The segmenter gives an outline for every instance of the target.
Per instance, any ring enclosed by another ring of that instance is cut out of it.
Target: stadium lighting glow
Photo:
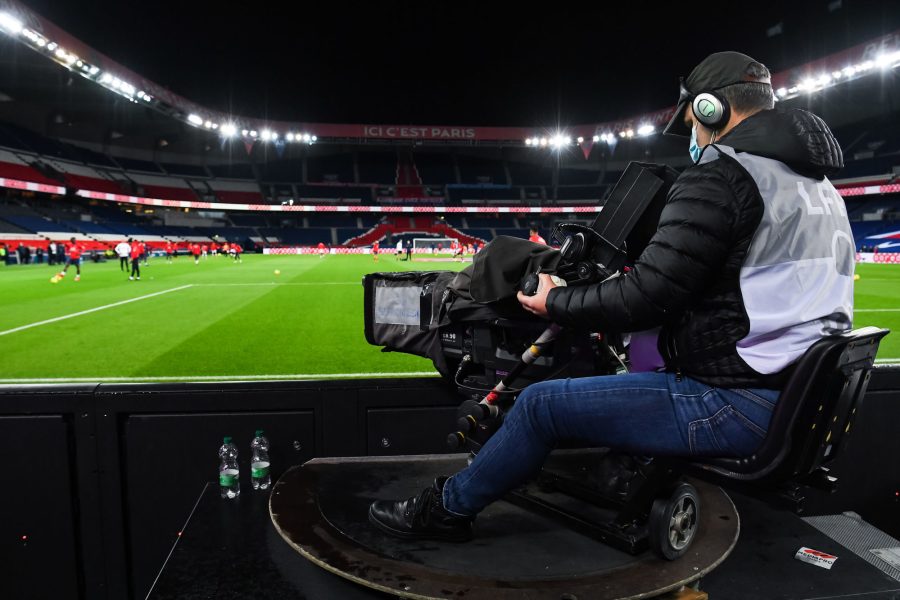
[[[601,141],[601,136],[595,135],[594,135],[592,139],[594,143]]]
[[[207,129],[212,128],[212,122],[208,120],[204,122],[204,124]]]
[[[15,35],[19,34],[23,28],[22,22],[7,12],[0,12],[0,26],[9,33]]]
[[[788,91],[786,88],[782,87],[776,91],[776,94],[779,98],[783,98],[787,95]]]
[[[577,142],[580,144],[582,144],[584,142],[584,138],[580,136],[577,138]]]
[[[875,62],[877,66],[884,70],[897,66],[898,61],[900,61],[900,50],[892,53],[884,53],[877,56]]]
[[[290,132],[286,134],[286,140],[289,142],[293,142],[294,140],[294,134],[291,132]]]
[[[307,134],[303,134],[302,138],[304,142],[310,142],[311,138],[310,134],[306,133]]]
[[[258,135],[256,130],[252,130],[250,131],[250,135],[252,138],[256,138],[257,136]]]
[[[272,137],[272,132],[269,130],[263,130],[260,135],[260,138],[264,141],[268,141],[273,138]]]
[[[199,126],[203,124],[203,122],[202,118],[195,114],[190,114],[188,117],[188,121],[193,124]]]
[[[39,34],[31,30],[26,28],[21,28],[21,35],[39,47],[43,48],[47,43],[46,39]]]
[[[279,138],[279,134],[276,132],[272,132],[271,135],[271,139],[274,141],[278,139]]]
[[[47,49],[51,51],[53,51],[57,49],[58,45],[57,43],[53,42],[52,42],[47,45]]]
[[[91,66],[89,72],[92,75],[96,75],[99,71],[100,70],[98,67],[94,66]]]
[[[525,140],[525,144],[526,146],[530,146],[532,145],[532,141],[531,138],[526,138]]]
[[[219,128],[220,134],[224,137],[229,138],[234,137],[237,133],[237,127],[232,123],[225,123]]]
[[[541,138],[539,143],[541,147],[545,147],[546,146],[548,142],[547,138]]]
[[[311,142],[316,142],[318,139],[319,138],[315,135],[314,135],[312,136],[311,137]]]
[[[654,126],[647,124],[640,126],[637,131],[637,134],[641,136],[647,136],[655,132]]]

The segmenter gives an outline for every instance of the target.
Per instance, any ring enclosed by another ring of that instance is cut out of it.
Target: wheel
[[[679,483],[668,497],[661,497],[654,500],[648,521],[649,544],[652,551],[659,556],[668,560],[676,560],[686,553],[696,534],[699,521],[700,500],[697,490],[689,483]]]

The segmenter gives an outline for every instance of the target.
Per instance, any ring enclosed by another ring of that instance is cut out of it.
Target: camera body
[[[384,351],[399,351],[431,358],[439,372],[467,398],[482,397],[504,378],[547,327],[548,323],[523,311],[513,295],[506,301],[481,303],[457,294],[456,272],[373,273],[365,276],[365,335],[370,344],[382,346]],[[679,174],[670,168],[654,164],[630,163],[590,227],[576,223],[559,223],[551,234],[551,243],[559,244],[559,259],[554,272],[570,286],[597,283],[622,272],[639,256],[656,230],[669,188]],[[563,330],[541,349],[540,356],[508,384],[501,401],[532,383],[548,379],[611,374],[625,370],[625,352],[621,336],[598,332]],[[537,292],[538,276],[533,273],[524,273],[521,280],[510,282],[528,295]],[[504,256],[504,269],[491,269],[488,261],[482,271],[487,277],[495,270],[509,271],[509,256]],[[522,270],[527,268],[527,256],[522,257]],[[489,257],[490,245],[482,251]]]
[[[463,398],[483,397],[516,366],[522,356],[547,327],[547,322],[541,319],[525,320],[498,318],[484,321],[458,324],[443,329],[441,333],[441,347],[449,365],[456,366],[451,380]],[[582,377],[615,373],[620,364],[607,348],[609,344],[622,348],[619,336],[608,338],[596,333],[563,330],[555,339],[543,348],[541,354],[513,383],[512,389],[503,393],[512,398],[520,390],[535,382],[563,377]]]

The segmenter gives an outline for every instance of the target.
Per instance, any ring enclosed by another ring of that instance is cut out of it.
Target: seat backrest
[[[758,450],[751,456],[740,458],[712,458],[693,461],[696,466],[728,478],[745,481],[780,481],[802,478],[833,460],[848,436],[868,383],[880,340],[890,331],[874,327],[866,327],[821,339],[811,346],[799,360],[774,409],[766,437]]]

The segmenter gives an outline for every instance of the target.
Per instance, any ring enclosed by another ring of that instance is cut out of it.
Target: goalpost
[[[458,241],[456,239],[444,237],[426,237],[424,238],[413,238],[412,255],[412,259],[436,257],[437,256],[450,257],[454,254],[451,248],[451,244]]]

